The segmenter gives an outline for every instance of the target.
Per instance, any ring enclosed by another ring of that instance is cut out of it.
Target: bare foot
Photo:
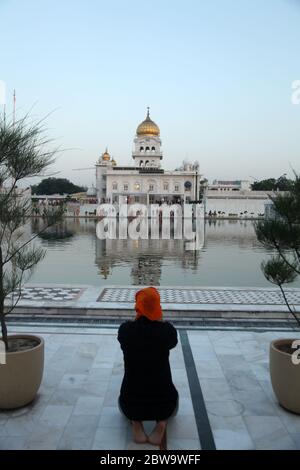
[[[159,446],[161,443],[164,433],[166,429],[167,422],[165,421],[158,421],[154,429],[151,433],[148,438],[148,442],[152,444],[153,445]]]
[[[147,437],[144,431],[144,430],[142,422],[136,421],[132,421],[132,429],[134,441],[135,442],[139,444],[146,443],[147,441]]]

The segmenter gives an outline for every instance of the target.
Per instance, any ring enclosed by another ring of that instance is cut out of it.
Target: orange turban
[[[162,311],[160,303],[160,295],[157,289],[153,287],[149,287],[140,290],[136,293],[135,298],[136,302],[135,307],[137,314],[136,319],[141,318],[139,317],[144,316],[153,321],[157,319],[157,321],[162,319]]]

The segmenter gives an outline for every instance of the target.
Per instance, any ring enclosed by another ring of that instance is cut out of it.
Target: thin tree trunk
[[[284,291],[281,284],[279,286],[285,302],[288,308],[288,309],[293,316],[296,321],[298,324],[299,327],[300,325],[300,321],[297,316],[295,311],[292,310],[290,306]]]
[[[2,249],[0,244],[0,319],[2,335],[2,339],[4,342],[6,350],[8,350],[8,346],[7,329],[5,321],[4,310],[4,305],[3,284],[3,274],[2,253]]]
[[[8,351],[8,342],[7,333],[7,329],[5,321],[4,315],[1,311],[0,318],[1,325],[2,337],[2,341],[3,341],[5,345],[6,351]]]

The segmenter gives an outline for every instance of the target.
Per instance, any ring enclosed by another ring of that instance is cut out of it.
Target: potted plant
[[[16,122],[8,122],[4,119],[0,119],[0,297],[1,349],[6,351],[0,365],[0,409],[9,409],[24,406],[33,400],[39,388],[42,379],[44,360],[44,344],[43,339],[36,336],[22,334],[9,336],[7,330],[6,317],[16,306],[21,296],[21,288],[38,262],[44,257],[44,251],[39,247],[35,246],[33,242],[36,237],[61,219],[62,213],[61,208],[49,207],[44,214],[42,226],[37,233],[29,234],[28,227],[32,213],[31,196],[30,188],[25,189],[22,185],[22,181],[31,177],[42,176],[44,172],[54,160],[55,151],[46,150],[49,142],[43,138],[43,129],[40,123],[31,125],[26,117]]]
[[[262,244],[276,252],[268,261],[262,263],[262,270],[267,280],[278,286],[296,327],[300,327],[300,318],[296,311],[291,305],[288,292],[284,290],[284,285],[294,281],[300,273],[300,177],[295,174],[295,178],[288,192],[280,193],[270,197],[273,204],[273,216],[257,223],[255,227],[257,238]],[[273,341],[270,346],[270,370],[271,380],[274,392],[280,404],[290,411],[300,414],[300,374],[299,347],[300,343],[299,338],[284,338]]]

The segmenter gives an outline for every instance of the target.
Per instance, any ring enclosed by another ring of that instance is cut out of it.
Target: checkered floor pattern
[[[280,305],[285,303],[280,293],[272,290],[238,290],[230,289],[226,290],[200,289],[186,289],[164,288],[159,288],[162,303],[197,304],[237,304],[260,305]],[[105,288],[98,299],[98,302],[117,302],[134,303],[135,293],[138,289],[133,288]],[[287,297],[292,305],[300,305],[300,289],[296,290],[287,291]]]
[[[21,300],[44,301],[63,301],[76,300],[79,296],[82,290],[81,288],[46,287],[23,287],[21,294]]]

